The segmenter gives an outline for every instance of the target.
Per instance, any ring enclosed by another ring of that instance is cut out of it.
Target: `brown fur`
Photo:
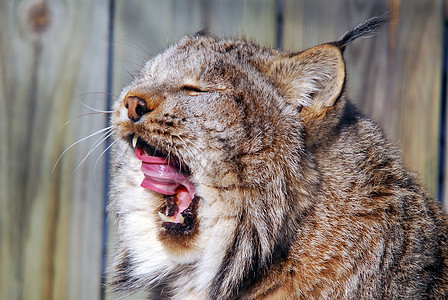
[[[354,39],[375,30],[385,22],[383,18],[374,18],[360,25],[335,42],[317,46],[297,54],[263,48],[245,41],[228,41],[202,35],[186,38],[148,62],[134,82],[124,89],[116,103],[113,121],[118,136],[115,149],[110,211],[116,216],[118,245],[113,284],[120,291],[150,290],[154,298],[165,297],[199,299],[442,299],[448,298],[447,239],[447,217],[437,201],[431,199],[418,182],[415,176],[404,167],[399,152],[386,138],[380,128],[357,111],[344,95],[345,73],[343,50]],[[193,231],[173,233],[161,227],[157,214],[165,204],[164,196],[139,187],[143,176],[130,144],[133,135],[185,166],[196,189],[195,223]],[[149,111],[139,114],[125,108],[126,99],[135,96],[145,100]]]

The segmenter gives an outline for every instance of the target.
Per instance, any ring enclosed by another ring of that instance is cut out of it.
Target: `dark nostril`
[[[128,118],[135,122],[139,120],[142,116],[150,111],[147,104],[145,100],[135,96],[130,96],[125,98],[124,102],[124,106],[128,109]]]

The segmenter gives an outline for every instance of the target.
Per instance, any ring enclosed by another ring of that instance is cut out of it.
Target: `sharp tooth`
[[[137,143],[138,139],[137,135],[134,134],[134,136],[132,142],[133,148],[136,148]]]
[[[184,218],[180,213],[179,215],[179,219],[181,224],[185,223],[184,222]]]
[[[174,222],[175,218],[176,217],[169,217],[160,212],[158,212],[159,217],[165,222]]]

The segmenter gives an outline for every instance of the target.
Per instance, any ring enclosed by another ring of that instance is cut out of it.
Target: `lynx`
[[[124,88],[115,104],[112,122],[117,134],[114,153],[110,211],[116,218],[117,248],[111,284],[120,292],[148,291],[152,299],[448,299],[447,264],[447,217],[438,202],[428,195],[413,174],[404,167],[399,151],[387,139],[379,126],[361,114],[347,98],[344,90],[346,75],[343,51],[355,38],[376,32],[387,20],[383,17],[374,17],[352,29],[335,42],[326,43],[298,53],[265,48],[243,40],[225,40],[202,34],[186,37],[146,63],[134,81]]]

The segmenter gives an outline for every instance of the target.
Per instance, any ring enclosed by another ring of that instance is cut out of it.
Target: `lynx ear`
[[[276,58],[272,64],[269,73],[274,82],[287,102],[302,110],[302,116],[308,118],[317,118],[321,116],[335,104],[342,91],[345,79],[345,66],[341,50],[337,46],[330,44],[324,44],[309,49],[294,56]]]

